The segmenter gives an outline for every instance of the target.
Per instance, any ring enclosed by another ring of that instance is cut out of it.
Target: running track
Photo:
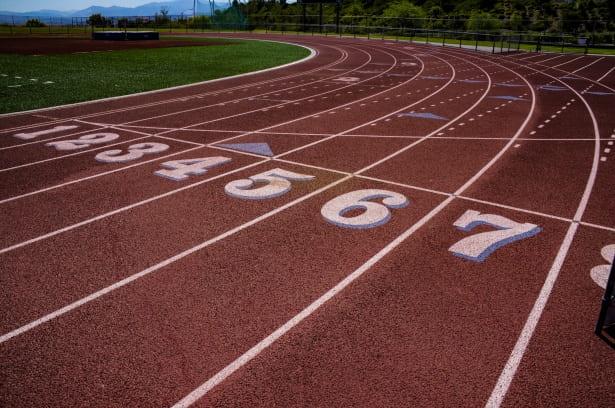
[[[108,407],[259,406],[504,406],[601,406],[615,396],[615,353],[592,333],[602,292],[601,279],[589,271],[606,262],[600,251],[615,243],[615,70],[614,58],[555,54],[488,55],[461,50],[397,42],[308,37],[257,36],[305,45],[313,51],[311,58],[275,70],[135,96],[1,117],[0,147],[1,262],[0,405],[9,407],[58,406]]]

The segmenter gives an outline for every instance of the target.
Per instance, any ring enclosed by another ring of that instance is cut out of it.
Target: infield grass
[[[72,54],[62,54],[38,56],[6,54],[0,54],[0,113],[14,112],[147,91],[219,78],[281,65],[306,57],[310,53],[306,48],[280,43],[223,39],[202,39],[211,42],[221,42],[217,45],[129,50]],[[187,41],[203,41],[195,38],[183,38]]]

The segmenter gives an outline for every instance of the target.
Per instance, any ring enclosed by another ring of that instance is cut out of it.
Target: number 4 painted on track
[[[201,175],[206,173],[208,169],[230,162],[232,159],[225,157],[219,156],[215,157],[176,160],[165,162],[161,164],[165,169],[154,172],[155,175],[176,181],[181,181],[187,179],[191,175]]]
[[[537,235],[542,229],[536,225],[529,223],[518,223],[502,216],[491,214],[481,214],[480,212],[472,210],[467,210],[453,225],[463,231],[470,231],[480,225],[487,225],[496,228],[496,231],[484,232],[473,235],[463,239],[453,245],[448,249],[456,256],[469,260],[477,262],[482,262],[499,248],[514,242]]]

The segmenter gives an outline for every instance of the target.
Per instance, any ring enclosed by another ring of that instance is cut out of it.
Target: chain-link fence
[[[615,53],[615,32],[604,32],[587,35],[577,34],[534,32],[518,32],[506,29],[475,31],[464,30],[465,23],[460,20],[406,19],[363,16],[342,16],[338,25],[333,14],[287,14],[243,15],[237,8],[231,8],[211,16],[174,15],[158,14],[150,16],[106,17],[102,16],[78,17],[0,16],[0,36],[89,36],[93,31],[110,30],[122,30],[131,31],[154,30],[163,34],[203,32],[236,32],[243,31],[303,35],[345,36],[405,40],[494,51],[511,51],[515,50],[587,53]],[[442,25],[459,28],[441,28]]]

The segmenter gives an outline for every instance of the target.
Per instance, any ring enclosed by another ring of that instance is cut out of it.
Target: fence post
[[[14,16],[10,16],[12,17],[12,23],[10,27],[10,32],[12,36],[13,34],[14,20]]]
[[[495,54],[495,46],[496,40],[495,36],[492,36],[492,40],[493,44],[492,49],[492,54]]]
[[[429,30],[427,30],[426,33],[426,39],[425,44],[428,44],[429,42]]]
[[[474,33],[475,37],[475,51],[478,51],[478,45],[479,41],[478,37],[478,33]]]
[[[442,45],[444,48],[445,44],[446,36],[446,32],[444,31],[442,31]]]
[[[564,35],[565,34],[561,33],[561,53],[564,53]]]

